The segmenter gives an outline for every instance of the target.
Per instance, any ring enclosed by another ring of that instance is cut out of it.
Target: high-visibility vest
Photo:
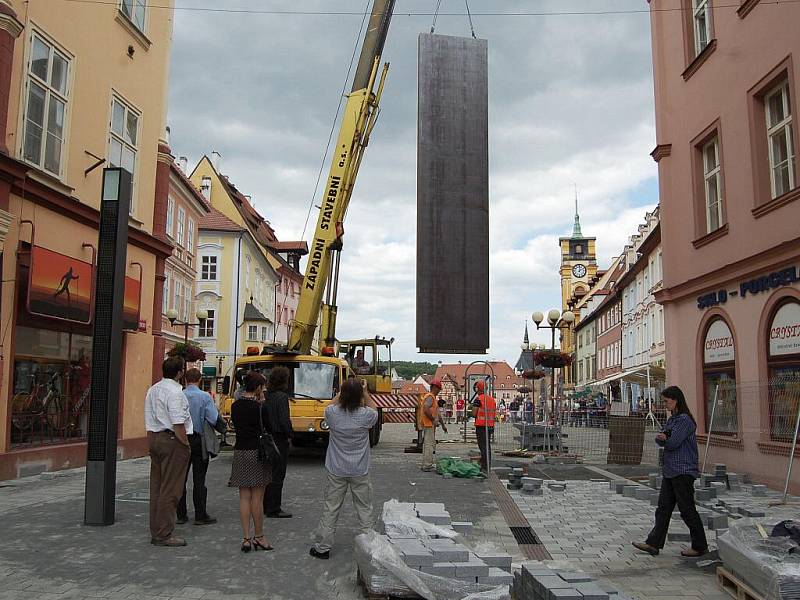
[[[427,393],[421,396],[420,396],[418,408],[418,420],[419,428],[433,428],[435,423],[426,415],[424,403],[425,404],[426,399],[431,398],[433,403],[433,409],[438,411],[436,404],[436,397],[431,393]]]
[[[475,426],[478,427],[483,426],[494,427],[497,410],[496,402],[494,398],[484,394],[480,394],[477,398],[480,403],[480,407],[478,407],[475,422]]]

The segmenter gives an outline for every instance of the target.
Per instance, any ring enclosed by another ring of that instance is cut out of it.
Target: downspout
[[[239,315],[240,298],[241,268],[241,260],[242,238],[245,233],[240,231],[238,243],[237,268],[236,304],[234,319],[235,328],[233,350],[233,358],[234,366],[238,355],[238,339],[239,323],[238,319]]]

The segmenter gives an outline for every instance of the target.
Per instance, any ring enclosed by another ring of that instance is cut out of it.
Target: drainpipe
[[[237,266],[236,274],[237,279],[236,294],[236,305],[234,317],[235,328],[233,350],[233,357],[234,365],[238,354],[238,335],[239,327],[238,316],[239,318],[241,271],[241,260],[242,238],[245,233],[240,231],[238,243]]]

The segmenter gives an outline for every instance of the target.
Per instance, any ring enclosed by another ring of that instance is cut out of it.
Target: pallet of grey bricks
[[[523,494],[533,496],[543,496],[543,485],[546,483],[549,490],[555,492],[563,492],[566,488],[566,482],[549,480],[525,476],[523,468],[519,467],[493,467],[492,471],[499,479],[507,481],[506,485],[507,489],[521,491]]]
[[[447,537],[410,537],[406,534],[393,533],[391,528],[387,527],[387,539],[397,551],[406,565],[421,572],[442,577],[469,582],[493,585],[508,585],[512,582],[511,569],[512,556],[504,553],[489,552],[476,554],[465,546]],[[413,508],[419,519],[455,533],[467,534],[472,529],[472,523],[464,522],[453,522],[443,503],[414,503]]]
[[[627,600],[627,597],[621,594],[614,588],[599,582],[590,575],[574,570],[551,567],[542,562],[533,561],[522,564],[522,570],[515,573],[512,589],[512,599],[517,600]]]

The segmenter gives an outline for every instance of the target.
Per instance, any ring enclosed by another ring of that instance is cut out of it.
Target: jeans
[[[373,522],[372,486],[370,481],[369,474],[357,477],[342,477],[334,475],[328,472],[324,498],[323,513],[316,534],[317,542],[314,546],[315,550],[322,553],[329,551],[333,545],[334,537],[339,515],[348,490],[348,488],[351,492],[358,523],[359,533],[367,533],[372,530]]]
[[[677,503],[682,519],[689,528],[693,549],[700,552],[706,552],[708,548],[704,527],[695,507],[694,496],[694,478],[689,475],[682,475],[672,478],[663,478],[655,520],[655,524],[647,539],[646,544],[661,550],[665,544],[672,513]]]
[[[149,453],[151,458],[149,511],[151,538],[158,541],[164,541],[171,537],[174,531],[176,516],[176,509],[187,472],[187,467],[190,457],[190,448],[186,446],[169,430],[156,433],[148,432]]]
[[[476,426],[475,428],[477,440],[481,456],[481,469],[486,472],[491,461],[491,445],[494,427]]]
[[[199,434],[193,434],[188,437],[190,444],[191,453],[184,480],[183,492],[177,507],[177,516],[183,518],[188,518],[186,484],[188,481],[189,470],[192,470],[193,480],[193,496],[194,514],[195,520],[201,520],[208,518],[207,507],[207,499],[206,476],[209,464],[209,458],[203,460],[202,453],[202,436]]]
[[[422,469],[432,469],[434,465],[435,433],[435,428],[423,428],[423,446]]]
[[[279,461],[275,461],[271,466],[272,472],[272,481],[266,487],[263,504],[264,514],[268,514],[278,513],[282,508],[282,491],[287,469],[289,446],[289,438],[287,434],[283,433],[276,433],[272,435],[282,457]]]

